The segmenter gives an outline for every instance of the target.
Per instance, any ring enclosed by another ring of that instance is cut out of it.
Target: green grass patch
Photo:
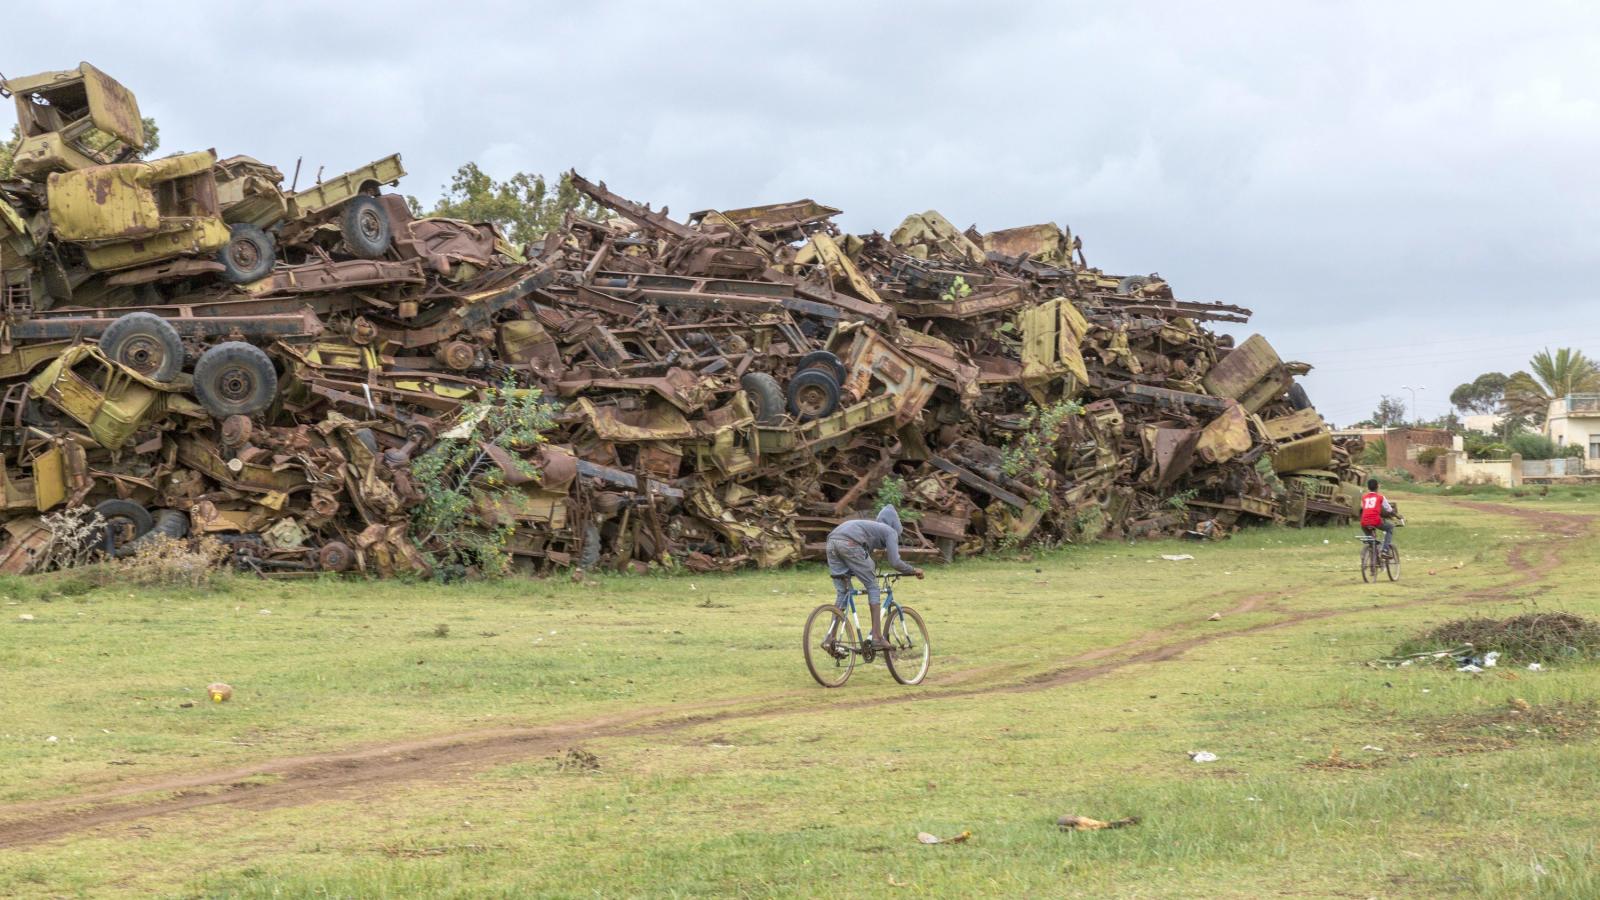
[[[1220,543],[1101,544],[959,562],[900,591],[927,618],[935,657],[925,686],[898,687],[880,664],[863,668],[839,691],[814,686],[800,656],[801,623],[832,591],[820,567],[742,574],[430,585],[331,580],[273,583],[231,579],[206,593],[105,585],[68,596],[0,582],[0,805],[49,800],[139,782],[393,741],[636,716],[669,727],[607,737],[575,726],[570,738],[485,764],[320,793],[311,801],[207,806],[0,851],[0,896],[342,897],[1425,896],[1595,897],[1600,894],[1600,753],[1594,672],[1584,665],[1465,674],[1441,667],[1371,668],[1398,641],[1464,618],[1525,616],[1556,595],[1574,616],[1600,617],[1600,601],[1586,589],[1600,572],[1588,541],[1543,532],[1536,518],[1479,510],[1418,493],[1401,495],[1410,524],[1397,535],[1408,565],[1401,582],[1361,583],[1356,529],[1248,530]],[[1116,831],[1060,832],[1062,814],[1141,821]],[[1507,565],[1514,547],[1525,561],[1560,552],[1563,564],[1534,573]],[[962,844],[920,845],[917,832],[973,836]],[[203,702],[211,680],[233,685],[231,703]],[[1541,508],[1583,513],[1586,500],[1555,496]],[[265,792],[294,786],[286,777],[259,779]]]
[[[1548,485],[1532,484],[1514,488],[1488,483],[1447,485],[1432,483],[1406,482],[1397,491],[1416,495],[1442,497],[1468,497],[1474,499],[1507,501],[1516,500],[1547,500],[1575,503],[1591,503],[1600,502],[1600,484],[1562,485]]]

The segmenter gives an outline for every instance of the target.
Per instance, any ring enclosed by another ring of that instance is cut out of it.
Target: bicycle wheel
[[[1361,569],[1362,579],[1365,584],[1377,581],[1378,562],[1376,546],[1370,543],[1363,545],[1361,556]]]
[[[822,686],[831,688],[843,685],[849,678],[855,666],[860,640],[853,623],[833,604],[822,604],[809,615],[804,629],[803,648],[807,666],[814,679]]]
[[[1392,556],[1385,557],[1384,563],[1385,571],[1390,582],[1398,581],[1401,567],[1400,554],[1397,547],[1391,547]]]
[[[920,615],[913,609],[897,605],[884,622],[885,639],[892,645],[892,649],[885,653],[885,662],[895,680],[904,685],[916,685],[924,679],[929,669],[931,656],[931,647],[925,625]]]

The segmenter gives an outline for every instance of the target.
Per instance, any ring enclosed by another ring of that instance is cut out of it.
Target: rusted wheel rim
[[[231,264],[242,271],[251,271],[261,262],[260,248],[252,241],[246,240],[234,240],[228,246],[228,256]]]
[[[228,446],[238,446],[247,442],[251,436],[252,425],[249,419],[243,416],[230,416],[223,422],[221,433],[223,443]]]
[[[138,525],[131,519],[123,516],[112,516],[105,521],[105,529],[112,535],[114,546],[122,547],[136,538]]]
[[[162,368],[167,359],[166,349],[157,337],[145,335],[135,335],[124,341],[118,349],[117,361],[142,375],[149,376]]]
[[[341,542],[332,542],[322,547],[317,555],[320,568],[326,571],[342,572],[349,567],[353,554],[349,547]]]
[[[227,246],[227,260],[239,269],[248,272],[261,262],[261,248],[257,247],[255,240],[236,240]]]
[[[361,209],[357,217],[357,227],[362,237],[370,241],[375,242],[381,238],[383,229],[383,223],[377,212],[371,209]]]
[[[222,399],[231,402],[242,402],[249,399],[255,392],[257,382],[254,371],[243,365],[232,365],[219,372],[216,381],[217,392]]]
[[[796,392],[795,399],[796,406],[804,416],[819,416],[826,409],[829,398],[828,392],[823,386],[807,384],[799,387]]]
[[[476,356],[475,348],[463,342],[453,342],[445,347],[444,357],[446,365],[452,369],[460,371],[468,369],[472,364]]]

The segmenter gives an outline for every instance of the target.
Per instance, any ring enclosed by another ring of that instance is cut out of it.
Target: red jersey
[[[1361,526],[1382,526],[1383,511],[1387,501],[1382,494],[1377,492],[1368,492],[1361,499]]]

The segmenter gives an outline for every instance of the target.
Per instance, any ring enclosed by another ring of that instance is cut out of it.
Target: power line
[[[1328,373],[1352,372],[1371,370],[1385,370],[1423,366],[1424,367],[1452,363],[1464,363],[1479,359],[1485,359],[1489,356],[1483,351],[1465,351],[1458,354],[1443,356],[1421,356],[1391,361],[1381,361],[1368,364],[1356,364],[1345,361],[1333,366],[1318,366],[1313,363],[1313,371]]]
[[[1574,325],[1558,329],[1546,329],[1517,333],[1506,333],[1473,337],[1449,338],[1413,342],[1399,345],[1350,347],[1346,348],[1330,348],[1296,351],[1296,353],[1309,355],[1354,352],[1364,352],[1413,349],[1421,347],[1458,343],[1475,343],[1502,344],[1509,338],[1544,336],[1564,338],[1573,335]]]

